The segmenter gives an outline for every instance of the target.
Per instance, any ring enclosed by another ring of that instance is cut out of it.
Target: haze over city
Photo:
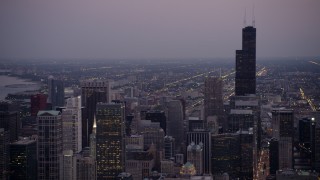
[[[319,56],[320,38],[320,25],[319,21],[320,13],[320,1],[316,0],[234,0],[227,1],[223,0],[204,0],[200,1],[184,0],[163,0],[159,1],[139,0],[132,1],[116,0],[95,0],[91,1],[77,0],[38,1],[34,0],[21,1],[13,0],[5,0],[0,2],[0,59],[104,59],[121,58],[125,59],[144,58],[211,58],[220,57],[227,58],[234,57],[234,50],[241,48],[241,33],[238,29],[244,27],[244,18],[246,10],[246,24],[251,26],[254,6],[255,25],[258,29],[257,38],[257,54],[258,60],[265,57],[290,57]]]

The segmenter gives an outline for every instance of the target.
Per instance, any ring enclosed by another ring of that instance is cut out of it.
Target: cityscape
[[[238,27],[240,44],[230,57],[179,58],[175,57],[139,58],[79,58],[62,60],[53,58],[48,60],[15,58],[0,61],[0,179],[8,180],[172,180],[320,180],[320,56],[311,55],[307,56],[258,57],[259,46],[260,27],[256,22],[254,12],[250,24],[247,18],[246,10],[243,25]]]

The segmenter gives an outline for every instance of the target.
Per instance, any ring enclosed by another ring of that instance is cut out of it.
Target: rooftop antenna
[[[246,26],[246,9],[245,7],[244,19],[243,23],[245,24],[243,24],[245,28]]]
[[[255,16],[254,11],[255,5],[253,4],[252,17],[252,26],[255,27]]]

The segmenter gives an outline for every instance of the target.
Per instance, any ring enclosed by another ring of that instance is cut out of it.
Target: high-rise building
[[[93,127],[94,116],[96,112],[96,107],[98,102],[102,102],[105,103],[109,102],[109,98],[110,86],[108,81],[104,80],[88,80],[81,82],[81,103],[83,108],[82,119],[82,147],[88,147],[90,144],[90,134],[92,133]]]
[[[64,106],[64,84],[62,80],[57,79],[52,76],[49,76],[48,81],[48,103],[52,103],[51,104],[53,108],[58,107]]]
[[[273,109],[272,112],[272,123],[273,137],[279,140],[279,169],[293,168],[293,148],[294,126],[294,117],[293,110],[283,109]]]
[[[169,136],[165,136],[164,139],[164,159],[170,159],[174,158],[175,149],[174,144],[175,146],[175,139],[173,137]]]
[[[3,101],[5,102],[0,102],[0,128],[4,128],[4,131],[8,131],[10,135],[10,142],[12,142],[16,140],[18,140],[19,121],[18,112],[13,108],[13,104],[10,102]]]
[[[31,116],[36,116],[38,112],[38,111],[43,110],[45,110],[47,106],[47,96],[44,94],[35,94],[37,95],[32,95],[30,99],[31,99]]]
[[[202,147],[203,145],[202,143],[198,144],[196,144],[192,142],[192,143],[188,145],[187,150],[187,162],[189,162],[193,164],[195,167],[197,176],[198,175],[202,175],[203,173],[203,151]]]
[[[239,178],[240,176],[241,154],[240,142],[240,138],[238,134],[232,133],[234,134],[224,133],[226,134],[213,135],[212,138],[212,149],[211,153],[212,167],[212,173],[213,175],[218,174],[228,173],[232,179]]]
[[[5,131],[5,129],[4,128],[0,128],[0,179],[4,179],[4,180],[8,178],[9,176],[9,162],[10,158],[9,147],[10,140],[9,131]]]
[[[81,98],[79,95],[78,97],[70,98],[66,100],[66,108],[62,110],[61,117],[62,115],[63,131],[63,150],[71,150],[75,153],[80,152],[82,148],[82,136],[81,138],[82,133],[82,129],[81,122],[82,124],[81,111]]]
[[[77,164],[73,166],[77,168],[75,170],[76,175],[74,176],[76,180],[95,180],[97,179],[96,170],[96,161],[90,154],[90,150],[87,146],[87,148],[82,149],[82,151],[74,155],[75,160],[75,164]]]
[[[275,175],[277,170],[279,169],[279,143],[277,139],[271,139],[269,146],[269,158],[270,174]]]
[[[155,164],[155,160],[152,154],[147,151],[138,151],[134,152],[128,152],[126,156],[126,172],[130,173],[131,174],[133,179],[142,179],[147,178],[152,175],[151,174],[153,168]]]
[[[16,142],[15,142],[10,145],[10,171],[12,172],[10,176],[11,179],[28,180],[37,179],[37,144],[35,140],[25,139],[23,139]]]
[[[223,97],[222,89],[223,89],[222,79],[217,77],[208,77],[205,79],[204,90],[204,119],[207,120],[208,116],[217,116],[219,124],[219,125],[224,126],[224,122]]]
[[[63,143],[62,134],[62,122],[61,115],[60,111],[56,111],[50,110],[52,111],[39,111],[37,116],[38,134],[38,150],[37,148],[38,156],[38,180],[55,180],[60,178],[61,173],[60,164],[62,156],[62,147],[63,149],[62,141]]]
[[[256,28],[252,26],[248,26],[242,29],[242,50],[236,50],[236,65],[235,86],[235,94],[236,96],[240,96],[248,94],[255,94],[256,92]]]
[[[118,174],[124,171],[125,164],[124,159],[125,161],[124,152],[125,148],[124,135],[124,117],[125,119],[124,110],[125,106],[121,103],[98,103],[97,106],[96,116],[97,124],[96,140],[97,172],[97,180],[108,179],[115,179]]]
[[[228,123],[228,132],[234,133],[240,130],[243,130],[248,131],[249,129],[254,127],[254,116],[252,110],[236,109],[231,109],[229,116]]]
[[[158,122],[160,123],[160,127],[165,131],[166,134],[166,119],[165,112],[163,111],[148,111],[147,110],[145,119],[147,120],[151,120],[151,122]]]
[[[175,140],[176,144],[175,145],[177,153],[182,151],[182,146],[184,142],[184,133],[183,114],[183,109],[182,104],[180,100],[172,100],[168,102],[167,103],[167,135],[171,136],[176,139]]]

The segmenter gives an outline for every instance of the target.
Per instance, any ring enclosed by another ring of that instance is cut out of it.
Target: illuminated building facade
[[[124,131],[124,105],[121,103],[98,103],[97,106],[96,116],[97,126],[96,138],[97,174],[97,180],[108,179],[115,179],[118,174],[124,171],[125,164],[124,159],[125,161],[124,152],[125,148],[124,137],[125,132]]]

